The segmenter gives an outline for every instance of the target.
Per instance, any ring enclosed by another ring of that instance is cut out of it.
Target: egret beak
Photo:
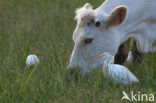
[[[104,55],[104,54],[101,55],[96,57],[96,59],[102,58]]]

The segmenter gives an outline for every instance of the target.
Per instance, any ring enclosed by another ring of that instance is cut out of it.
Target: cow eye
[[[84,43],[87,44],[91,43],[93,40],[93,38],[88,38],[84,40]]]
[[[96,27],[99,27],[101,25],[100,21],[96,21],[95,24]]]

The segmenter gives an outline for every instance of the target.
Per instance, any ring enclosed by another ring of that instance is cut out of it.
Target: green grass
[[[75,27],[75,23],[73,19],[75,14],[74,15],[75,8],[79,7],[83,5],[87,2],[93,4],[94,8],[99,6],[103,1],[103,0],[60,0],[0,0],[0,103],[103,103],[119,103],[121,99],[123,90],[129,93],[132,91],[144,93],[156,93],[156,54],[145,55],[144,62],[139,65],[134,66],[130,64],[128,66],[133,73],[139,78],[141,84],[130,85],[132,86],[127,86],[116,84],[109,80],[104,78],[102,71],[95,71],[91,74],[83,77],[78,74],[77,76],[74,74],[71,76],[67,70],[67,65],[68,65],[73,46],[72,37],[72,33]],[[25,63],[26,57],[30,54],[36,54],[40,60],[40,64],[38,68],[28,69],[25,67]],[[125,103],[128,101],[123,101]]]

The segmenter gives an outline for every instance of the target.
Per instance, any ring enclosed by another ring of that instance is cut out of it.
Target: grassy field
[[[67,66],[69,62],[70,55],[72,51],[73,46],[72,37],[72,33],[75,27],[75,23],[73,19],[75,14],[74,15],[75,8],[79,7],[83,5],[87,2],[93,4],[94,8],[100,5],[104,1],[102,0],[46,0],[0,0],[0,103],[120,103],[122,96],[122,90],[129,94],[131,91],[144,93],[148,94],[152,93],[156,95],[156,54],[146,55],[143,62],[139,65],[127,65],[130,69],[139,79],[140,83],[138,84],[127,86],[116,84],[109,80],[104,78],[102,71],[95,71],[91,74],[84,77],[73,74],[71,76],[67,70]],[[39,57],[40,61],[39,67],[31,69],[26,68],[25,63],[26,57],[30,54],[35,54]],[[127,101],[123,101],[123,103],[127,103]]]

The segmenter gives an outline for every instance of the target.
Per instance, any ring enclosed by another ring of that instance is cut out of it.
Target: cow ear
[[[86,3],[83,7],[86,9],[88,9],[92,10],[93,8],[91,4],[90,3]]]
[[[82,13],[84,10],[92,10],[93,8],[91,4],[90,3],[86,3],[83,7],[76,9],[76,13],[75,11],[76,15],[76,16],[74,20],[77,20],[78,18],[78,14]]]
[[[123,6],[122,6],[115,8],[109,15],[106,22],[108,28],[114,26],[116,26],[122,23],[123,23],[124,19],[125,20],[127,12],[127,8]]]

